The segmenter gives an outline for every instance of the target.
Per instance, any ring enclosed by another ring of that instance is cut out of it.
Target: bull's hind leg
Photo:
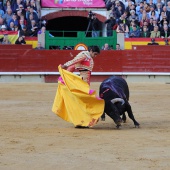
[[[124,112],[122,115],[123,124],[124,123],[126,123],[126,116]]]
[[[130,104],[127,104],[127,108],[126,106],[127,110],[127,111],[129,118],[133,120],[135,127],[139,127],[140,124],[136,121],[132,112],[132,110]]]

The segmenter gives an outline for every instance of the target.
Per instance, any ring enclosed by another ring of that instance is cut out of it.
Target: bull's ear
[[[110,101],[113,103],[113,104],[117,102],[121,102],[122,106],[125,102],[122,98],[115,98]]]

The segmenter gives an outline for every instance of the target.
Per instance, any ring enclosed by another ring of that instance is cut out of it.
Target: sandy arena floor
[[[105,122],[99,122],[96,126],[91,129],[77,129],[71,124],[62,120],[51,111],[51,109],[58,84],[35,83],[37,84],[21,83],[16,84],[8,83],[0,83],[0,90],[1,97],[0,102],[0,170],[76,170],[85,170],[89,169],[98,170],[168,170],[170,169],[170,84],[134,83],[129,84],[130,92],[130,101],[136,120],[141,124],[141,128],[135,128],[132,122],[128,117],[127,121],[120,130],[115,129],[115,125],[111,119],[107,117]],[[91,87],[97,90],[100,83],[92,83]]]

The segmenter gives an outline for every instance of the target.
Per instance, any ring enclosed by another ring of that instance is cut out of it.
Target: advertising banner
[[[45,0],[41,0],[41,6],[43,7],[58,8],[83,8],[81,7],[86,8],[92,8],[105,7],[105,4],[103,0],[47,0],[49,1]]]

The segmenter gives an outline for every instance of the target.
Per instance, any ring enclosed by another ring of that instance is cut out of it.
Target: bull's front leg
[[[140,124],[135,120],[131,107],[129,103],[127,103],[126,106],[126,108],[129,118],[133,120],[135,127],[139,127]]]
[[[105,113],[104,111],[101,117],[101,120],[104,121],[105,121]]]

